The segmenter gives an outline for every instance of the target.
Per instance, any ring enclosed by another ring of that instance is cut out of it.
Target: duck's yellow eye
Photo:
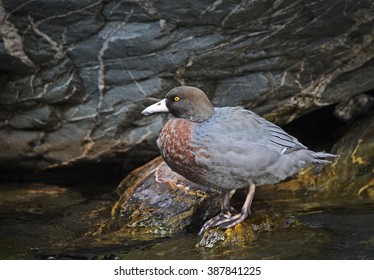
[[[180,100],[180,97],[176,96],[175,98],[174,96],[174,101],[176,102]]]

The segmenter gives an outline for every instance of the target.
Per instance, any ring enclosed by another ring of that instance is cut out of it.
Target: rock
[[[339,155],[338,160],[333,164],[327,167],[325,175],[321,180],[321,184],[325,180],[326,195],[330,196],[343,197],[369,197],[374,200],[374,142],[373,143],[374,135],[374,116],[372,113],[371,115],[352,126],[352,127],[341,140],[336,143],[333,148],[333,152]]]
[[[326,166],[322,169],[316,169],[312,166],[301,171],[297,177],[283,182],[271,187],[271,191],[284,192],[292,196],[290,193],[303,193],[313,200],[312,196],[320,200],[323,198],[338,198],[340,199],[347,198],[351,200],[355,198],[363,198],[374,199],[374,179],[373,181],[374,165],[374,132],[372,128],[374,127],[374,117],[372,113],[364,119],[354,123],[342,138],[333,147],[332,152],[340,156],[331,164]]]
[[[293,216],[271,212],[258,211],[254,213],[242,223],[238,224],[234,227],[224,230],[218,227],[210,229],[204,233],[202,238],[196,247],[199,247],[211,249],[211,248],[218,249],[242,247],[249,247],[253,242],[255,240],[266,232],[285,230],[291,226],[302,225]]]
[[[121,183],[117,190],[120,197],[112,209],[112,217],[110,221],[104,223],[95,235],[95,240],[100,240],[99,244],[108,244],[127,236],[137,240],[149,240],[180,233],[191,232],[195,235],[207,219],[217,214],[220,210],[220,202],[222,194],[218,191],[194,184],[171,170],[162,159],[159,157],[129,174]],[[289,215],[266,211],[257,211],[244,222],[232,228],[225,230],[214,228],[205,232],[198,246],[206,248],[220,248],[227,247],[248,246],[262,233],[285,229],[295,223],[295,219]]]
[[[350,97],[374,89],[374,65],[373,22],[372,1],[338,1],[333,5],[327,1],[308,2],[302,1],[214,1],[179,1],[170,8],[170,1],[98,1],[94,0],[36,1],[4,0],[0,4],[0,112],[0,170],[4,173],[20,169],[32,171],[110,162],[119,165],[125,160],[127,171],[146,162],[157,154],[155,140],[165,120],[163,116],[143,117],[140,113],[142,109],[164,95],[172,87],[183,84],[193,85],[205,90],[216,106],[245,106],[280,124],[285,124],[302,115],[318,108],[346,100]]]
[[[111,221],[102,227],[102,232],[107,232],[115,230],[121,234],[125,235],[129,234],[133,235],[144,236],[151,234],[155,236],[160,236],[193,230],[197,232],[199,228],[208,215],[219,211],[221,197],[221,193],[217,191],[199,186],[189,181],[171,170],[162,159],[159,157],[149,163],[134,171],[123,180],[118,188],[120,198],[113,208]]]
[[[373,110],[374,106],[374,97],[370,95],[362,93],[352,97],[348,100],[340,103],[335,107],[334,111],[334,115],[339,119],[345,122],[351,123],[358,118],[366,115]]]
[[[219,228],[214,228],[210,229],[204,233],[202,238],[196,247],[201,247],[211,249],[211,248],[228,247],[245,246],[249,246],[254,239],[255,241],[255,236],[250,225],[246,222],[242,222],[234,227],[226,230],[223,230]]]

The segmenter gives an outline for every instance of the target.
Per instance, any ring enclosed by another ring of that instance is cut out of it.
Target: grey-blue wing
[[[284,178],[288,175],[286,170],[290,168],[281,162],[281,157],[288,157],[288,153],[300,150],[306,150],[306,147],[300,143],[297,139],[288,134],[281,128],[250,111],[244,109],[233,107],[225,107],[216,109],[216,114],[209,120],[197,126],[194,134],[193,143],[196,147],[195,160],[198,165],[212,172],[212,176],[222,176],[221,180],[225,182],[225,176],[231,176],[238,179],[238,183],[248,184],[248,180],[252,180],[254,183],[263,182],[274,182],[279,181],[279,178]],[[278,172],[275,168],[281,169]]]
[[[308,149],[304,145],[299,142],[296,138],[290,135],[281,128],[274,124],[259,116],[252,112],[250,112],[253,116],[255,118],[260,121],[262,128],[263,126],[264,134],[262,139],[266,142],[267,147],[276,150],[282,154],[291,152],[300,149]]]
[[[218,108],[215,115],[209,120],[198,128],[199,130],[199,134],[205,137],[215,137],[223,145],[227,144],[237,146],[245,152],[250,145],[263,146],[270,150],[276,151],[280,154],[284,154],[288,150],[294,151],[296,149],[305,149],[307,148],[294,137],[290,135],[278,126],[270,122],[251,111],[236,107],[226,107],[222,108]]]

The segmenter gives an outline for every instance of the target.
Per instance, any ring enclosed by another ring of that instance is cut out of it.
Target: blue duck
[[[207,221],[200,230],[199,235],[211,227],[219,226],[223,228],[232,227],[241,222],[250,214],[250,210],[255,191],[255,186],[276,183],[294,174],[301,168],[312,163],[329,163],[329,159],[337,156],[323,152],[315,152],[310,150],[278,126],[266,120],[255,113],[239,107],[230,107],[214,108],[205,93],[198,88],[187,86],[180,86],[169,91],[164,99],[144,109],[141,114],[148,115],[160,112],[169,112],[174,116],[164,126],[157,141],[162,157],[171,169],[193,182],[211,188],[222,190],[224,194],[221,206],[221,213]],[[248,188],[248,194],[240,213],[236,213],[230,205],[230,200],[235,191],[242,188]]]

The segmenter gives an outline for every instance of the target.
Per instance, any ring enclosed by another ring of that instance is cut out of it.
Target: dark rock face
[[[21,169],[37,170],[88,162],[109,161],[127,157],[129,163],[144,162],[156,154],[155,141],[165,117],[160,115],[144,119],[140,113],[142,108],[160,98],[172,87],[182,84],[194,85],[205,90],[216,106],[240,105],[251,109],[280,124],[284,124],[316,108],[335,103],[374,88],[373,4],[371,0],[361,1],[241,1],[177,1],[170,7],[170,1],[99,1],[95,0],[73,1],[33,1],[1,0],[0,8],[0,170]]]
[[[361,116],[364,116],[373,110],[374,106],[374,97],[364,93],[353,96],[353,97],[348,100],[340,103],[335,107],[334,114],[340,120],[345,122],[350,123]]]

